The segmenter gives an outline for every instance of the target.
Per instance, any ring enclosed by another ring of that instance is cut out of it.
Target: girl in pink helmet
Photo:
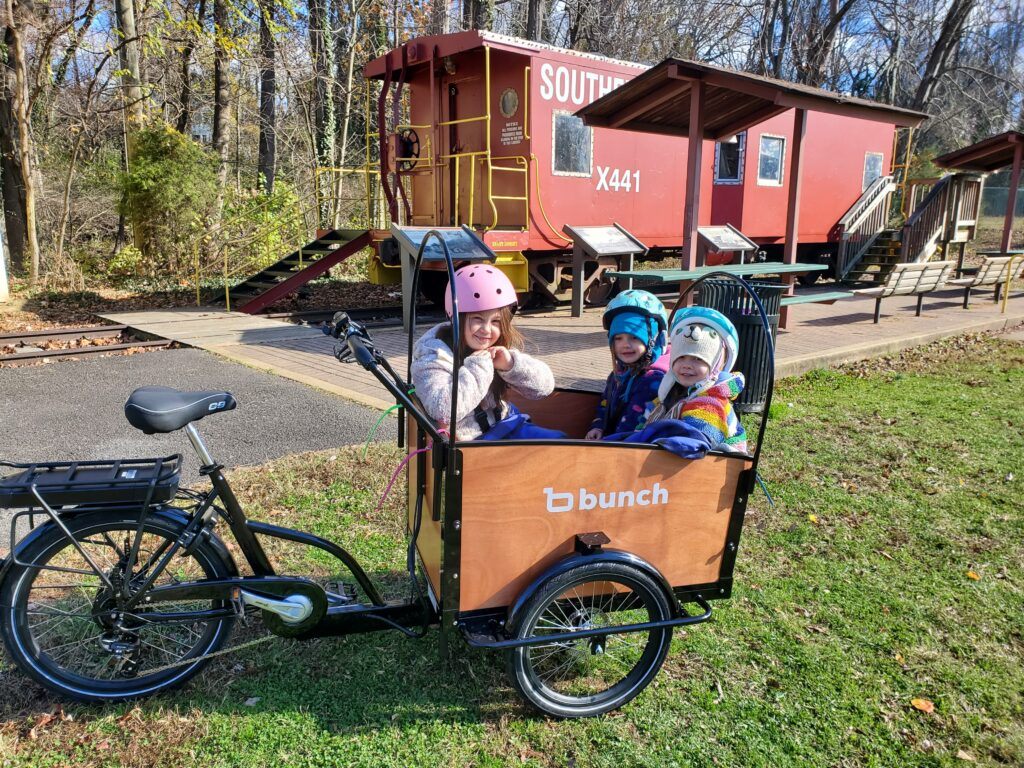
[[[454,432],[457,439],[528,439],[563,437],[562,433],[537,427],[503,398],[510,387],[529,399],[540,399],[550,394],[555,386],[552,372],[546,364],[523,352],[523,337],[514,327],[512,320],[517,298],[513,285],[506,275],[493,265],[482,263],[462,267],[454,274],[459,313],[459,329],[452,328],[452,285],[446,288],[445,307],[449,320],[427,330],[414,347],[411,368],[413,387],[426,412],[442,427]],[[458,376],[457,422],[453,431],[449,425],[455,349],[458,343],[462,361]]]

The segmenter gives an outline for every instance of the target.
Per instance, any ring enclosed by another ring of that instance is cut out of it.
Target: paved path
[[[148,457],[180,452],[186,455],[186,481],[196,478],[197,461],[184,433],[147,436],[130,426],[123,415],[123,403],[135,388],[146,385],[163,385],[187,390],[226,389],[239,401],[236,410],[203,419],[198,425],[214,457],[228,466],[255,464],[289,454],[362,442],[379,413],[303,385],[237,364],[196,349],[179,349],[128,356],[83,359],[40,366],[0,369],[0,458],[10,461],[61,460],[120,457]],[[392,419],[383,424],[377,434],[382,439],[394,439],[396,422]]]
[[[777,345],[777,375],[798,375],[814,368],[882,355],[951,335],[1008,328],[1024,323],[1024,297],[1017,291],[1010,299],[1007,314],[1001,314],[989,291],[975,293],[969,310],[962,309],[962,290],[937,291],[926,298],[921,317],[915,317],[916,297],[894,297],[883,300],[881,323],[872,324],[874,300],[865,298],[844,299],[832,305],[804,304],[791,307],[789,329],[780,333]],[[331,354],[335,342],[315,329],[211,308],[186,308],[151,312],[106,314],[105,318],[163,338],[171,338],[215,352],[224,357],[376,407],[388,407],[392,402],[377,380],[355,365],[340,365]],[[516,320],[528,340],[531,351],[541,354],[552,367],[559,387],[601,391],[610,363],[599,309],[591,309],[578,319],[570,318],[567,310],[522,316]],[[397,329],[379,329],[371,334],[398,372],[405,372],[407,345],[406,335]]]

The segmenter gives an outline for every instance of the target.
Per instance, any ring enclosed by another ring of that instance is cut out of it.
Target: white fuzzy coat
[[[543,362],[519,350],[512,349],[511,353],[513,364],[509,371],[495,371],[491,357],[486,354],[471,354],[465,357],[459,372],[458,410],[456,435],[458,440],[470,440],[480,436],[482,432],[473,414],[478,405],[489,411],[497,405],[489,390],[496,372],[510,387],[529,399],[542,399],[553,391],[554,379],[550,368]],[[446,426],[451,414],[451,396],[454,356],[449,346],[437,336],[440,331],[449,327],[449,323],[441,323],[428,330],[417,342],[414,347],[411,367],[412,381],[416,394],[428,415],[441,425]],[[508,403],[501,402],[501,418],[508,414]]]

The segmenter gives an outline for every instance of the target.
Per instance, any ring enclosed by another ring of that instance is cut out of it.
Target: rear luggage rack
[[[22,471],[0,479],[0,508],[41,508],[39,496],[50,506],[81,505],[146,505],[169,501],[175,496],[179,483],[182,458],[180,453],[162,458],[67,462],[54,462],[23,464],[0,462],[0,470],[5,467]]]

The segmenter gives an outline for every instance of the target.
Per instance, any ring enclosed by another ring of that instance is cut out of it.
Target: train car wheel
[[[615,633],[572,641],[557,641],[512,649],[506,652],[507,669],[517,690],[538,709],[553,716],[569,718],[599,715],[624,705],[646,688],[660,668],[669,649],[672,627],[644,632]],[[584,564],[556,576],[544,583],[513,619],[512,634],[516,639],[591,629],[665,620],[671,617],[670,601],[663,587],[644,571],[624,563],[597,562]]]

